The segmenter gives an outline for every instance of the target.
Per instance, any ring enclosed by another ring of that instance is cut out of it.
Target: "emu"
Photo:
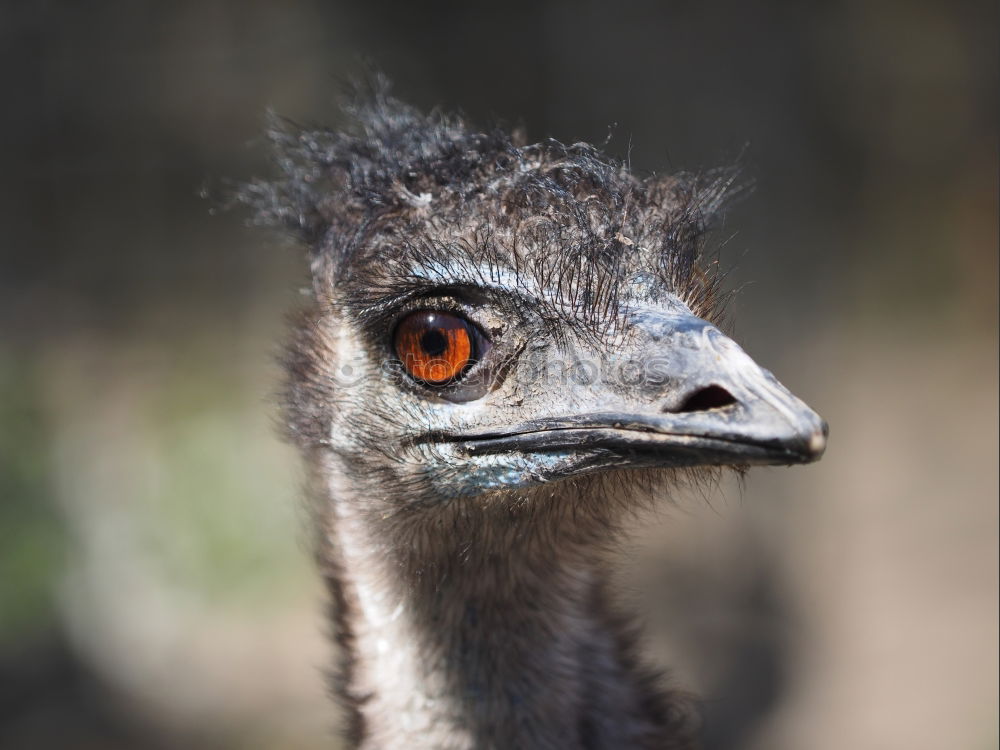
[[[298,316],[286,358],[285,423],[308,468],[318,564],[329,590],[333,633],[340,646],[333,681],[352,748],[482,748],[687,748],[697,746],[697,715],[686,696],[666,690],[637,657],[634,631],[610,600],[607,557],[632,513],[663,501],[675,485],[727,467],[813,462],[826,448],[826,424],[717,328],[725,301],[717,276],[700,257],[704,237],[734,184],[731,171],[641,177],[589,144],[533,143],[499,128],[480,133],[457,115],[421,112],[394,99],[382,80],[357,90],[345,108],[353,123],[341,131],[272,124],[279,176],[247,183],[238,193],[260,223],[288,228],[310,249],[311,300]]]

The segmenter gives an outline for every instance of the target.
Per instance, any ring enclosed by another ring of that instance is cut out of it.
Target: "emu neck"
[[[596,517],[558,513],[550,498],[547,507],[512,512],[507,504],[450,506],[412,513],[404,518],[354,512],[339,503],[330,530],[328,579],[342,610],[338,631],[348,651],[340,693],[355,709],[353,734],[362,747],[533,748],[663,747],[664,716],[659,703],[632,665],[629,644],[605,604],[603,575],[609,526]]]

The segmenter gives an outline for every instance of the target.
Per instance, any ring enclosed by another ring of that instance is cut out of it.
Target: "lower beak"
[[[612,453],[637,465],[673,467],[705,465],[753,465],[809,463],[818,459],[826,449],[827,425],[818,419],[815,428],[784,438],[762,439],[741,435],[721,413],[717,430],[703,423],[698,429],[673,423],[669,420],[649,419],[637,414],[598,413],[523,425],[515,432],[469,436],[459,442],[460,449],[469,455],[509,452],[539,453],[543,452]]]

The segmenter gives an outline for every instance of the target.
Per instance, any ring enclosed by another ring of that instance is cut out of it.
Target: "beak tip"
[[[818,457],[825,451],[826,443],[826,436],[821,433],[814,433],[810,439],[809,445],[809,449],[812,454]]]
[[[829,431],[828,423],[822,419],[818,429],[814,430],[808,439],[807,448],[810,460],[818,460],[823,454],[826,448]]]

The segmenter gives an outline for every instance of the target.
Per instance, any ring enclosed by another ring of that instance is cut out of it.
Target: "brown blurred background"
[[[997,5],[983,0],[827,0],[815,3],[577,2],[498,3],[180,2],[0,1],[1,173],[0,197],[0,748],[315,748],[335,746],[322,672],[327,662],[319,591],[304,550],[297,461],[273,430],[274,352],[306,271],[299,252],[245,226],[239,214],[212,215],[198,191],[269,170],[259,135],[266,107],[303,121],[337,123],[337,83],[367,55],[395,79],[397,94],[417,104],[460,107],[476,121],[524,121],[532,138],[610,140],[610,150],[646,170],[712,167],[742,158],[757,190],[732,211],[717,240],[738,296],[733,312],[740,343],[831,422],[831,448],[817,467],[752,471],[744,488],[729,482],[706,496],[685,496],[638,537],[622,573],[622,594],[643,603],[652,657],[673,665],[673,681],[707,697],[709,747],[782,750],[996,748],[998,740]]]

